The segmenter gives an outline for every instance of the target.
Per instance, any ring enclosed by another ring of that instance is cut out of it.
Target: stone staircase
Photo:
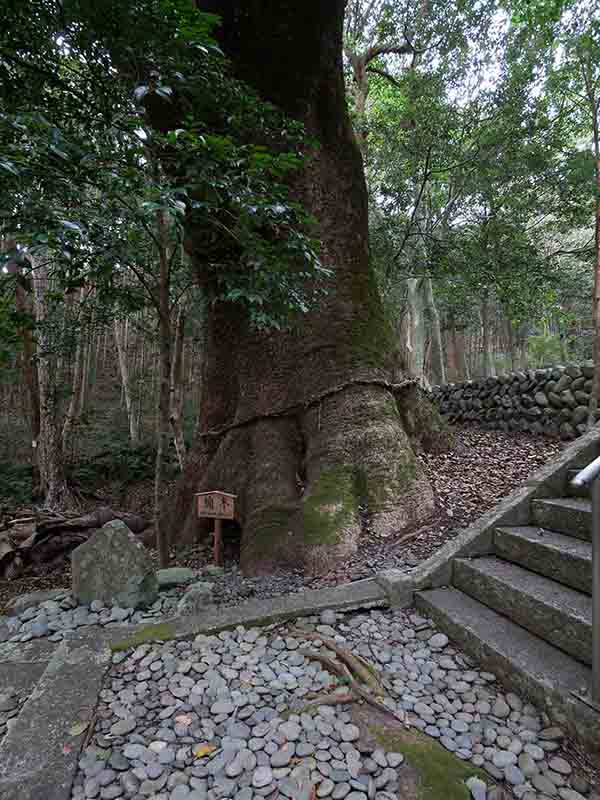
[[[575,696],[591,684],[592,616],[592,588],[591,501],[585,494],[578,496],[568,486],[574,472],[568,472],[563,497],[531,500],[528,525],[494,528],[492,552],[486,555],[453,559],[451,585],[418,592],[415,597],[417,607],[430,616],[456,641],[498,676],[503,683],[525,694],[544,707],[551,718],[568,729],[596,752],[600,752],[600,714],[588,703]]]

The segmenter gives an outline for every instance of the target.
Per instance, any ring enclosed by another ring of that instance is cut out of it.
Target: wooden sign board
[[[213,491],[209,492],[199,493],[195,495],[197,503],[197,514],[199,518],[229,519],[232,520],[235,518],[235,503],[236,495],[220,491]]]

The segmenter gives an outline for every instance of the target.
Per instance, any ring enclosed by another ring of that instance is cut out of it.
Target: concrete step
[[[533,500],[531,504],[532,523],[545,529],[552,530],[581,539],[591,541],[591,501],[583,498],[557,498],[555,499],[541,499]]]
[[[566,585],[591,595],[592,591],[592,547],[591,543],[553,531],[531,526],[522,527],[498,527],[494,533],[495,552],[500,558],[514,563]]]
[[[512,620],[546,641],[587,664],[591,663],[592,624],[592,601],[589,596],[511,563],[494,557],[482,557],[471,559],[458,559],[454,560],[453,584],[459,589]]]
[[[70,800],[72,785],[82,744],[85,737],[85,724],[92,722],[99,695],[111,658],[106,635],[90,629],[61,643],[52,656],[45,670],[0,746],[0,799],[5,800]],[[79,723],[84,723],[81,728],[73,729]]]
[[[571,735],[579,738],[592,752],[600,753],[600,715],[586,704],[576,699],[572,693],[590,685],[591,669],[474,599],[454,588],[450,587],[416,593],[415,600],[417,608],[436,622],[455,643],[476,659],[482,668],[494,673],[506,687],[529,698],[546,711],[555,723],[567,729]]]

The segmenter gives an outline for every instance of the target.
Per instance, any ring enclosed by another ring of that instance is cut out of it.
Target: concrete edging
[[[346,611],[362,608],[385,607],[390,604],[383,588],[373,578],[329,588],[310,590],[297,594],[250,601],[236,606],[210,607],[201,615],[176,617],[142,625],[126,626],[110,629],[112,650],[124,650],[138,645],[145,641],[189,638],[198,634],[211,634],[240,625],[249,626],[264,626],[305,616],[313,616],[327,609]]]

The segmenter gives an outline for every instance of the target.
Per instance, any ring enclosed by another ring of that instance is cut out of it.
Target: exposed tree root
[[[306,708],[316,707],[322,705],[334,705],[350,703],[356,701],[356,698],[351,693],[339,694],[332,694],[322,695],[316,694],[307,696],[312,702],[307,705]]]
[[[352,654],[338,645],[335,641],[317,634],[295,630],[293,633],[310,641],[321,641],[325,647],[335,653],[338,658],[348,669],[351,674],[359,681],[367,686],[377,695],[385,695],[385,690],[381,682],[377,671],[374,666],[359,656]]]
[[[319,652],[307,649],[301,649],[300,653],[310,660],[318,661],[330,672],[338,677],[341,682],[347,685],[356,700],[364,702],[380,712],[391,716],[408,727],[408,722],[406,716],[403,712],[399,714],[393,711],[377,698],[366,688],[359,683],[355,676],[360,678],[366,672],[372,680],[373,676],[370,670],[366,669],[364,663],[360,664],[354,656],[333,643],[335,647],[331,648],[340,659],[341,663]],[[296,635],[315,640],[321,640],[329,648],[329,640],[324,640],[316,634],[308,634],[299,630]],[[348,663],[349,662],[353,665],[359,664],[359,674],[354,673]],[[378,695],[383,696],[386,692],[378,681]]]

